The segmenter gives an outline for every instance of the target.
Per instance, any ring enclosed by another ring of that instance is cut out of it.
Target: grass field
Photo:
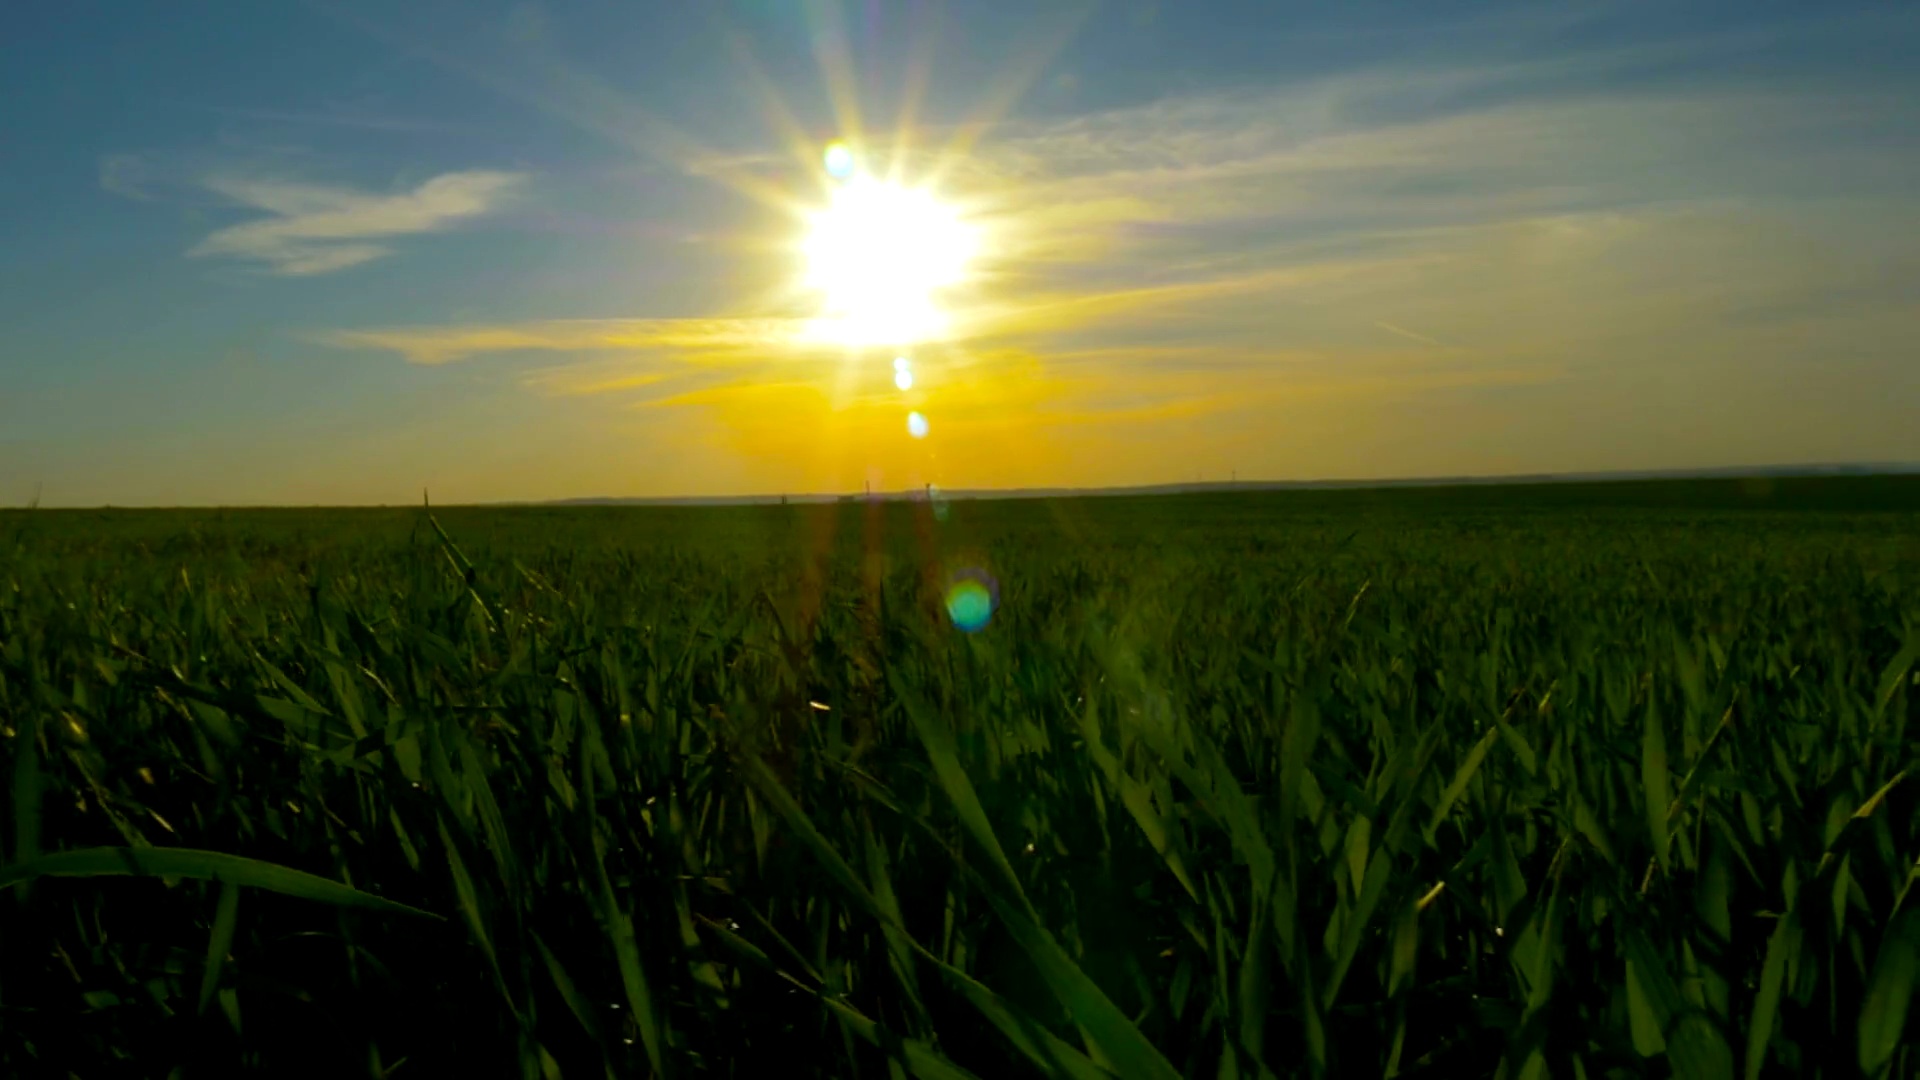
[[[976,502],[736,508],[14,512],[0,517],[0,769],[8,781],[0,926],[0,1073],[10,1076],[419,1076],[1246,1077],[1267,1076],[1916,1076],[1920,1063],[1909,1005],[1920,948],[1920,482],[1840,479]],[[942,594],[968,570],[997,581],[998,607],[977,634],[955,629]]]

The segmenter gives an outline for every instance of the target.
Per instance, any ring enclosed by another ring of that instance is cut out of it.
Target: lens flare
[[[908,413],[907,422],[907,428],[910,435],[917,439],[925,438],[930,429],[927,419],[920,413],[916,411]]]
[[[945,593],[945,607],[954,625],[963,632],[972,633],[981,630],[988,624],[998,603],[998,585],[988,574],[976,569],[958,571],[953,577]]]
[[[910,370],[902,369],[894,372],[894,382],[897,388],[903,391],[911,389],[914,383],[914,379]]]
[[[895,358],[892,363],[893,369],[897,372],[910,370],[910,362],[907,357],[901,356]]]
[[[844,180],[853,174],[854,166],[854,158],[850,149],[845,143],[836,141],[827,146],[824,153],[824,166],[828,174],[835,179]]]

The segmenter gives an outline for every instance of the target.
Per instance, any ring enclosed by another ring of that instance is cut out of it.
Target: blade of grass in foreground
[[[1744,1074],[1746,1080],[1757,1080],[1764,1067],[1769,1042],[1778,1011],[1786,967],[1800,948],[1801,933],[1797,923],[1796,913],[1790,908],[1780,919],[1769,940],[1764,959],[1760,983],[1748,1027],[1748,1038]]]
[[[998,873],[1001,883],[1019,902],[1022,908],[1031,914],[1033,909],[1019,880],[996,837],[966,773],[958,758],[951,731],[933,717],[928,707],[896,674],[890,672],[892,688],[902,703],[929,756],[941,788],[945,791],[968,832]]]
[[[589,1002],[579,993],[574,982],[551,950],[537,933],[529,933],[541,957],[557,991],[589,1036],[597,1043],[601,1043],[602,1037]]]
[[[204,1014],[214,995],[224,961],[230,950],[237,923],[237,908],[241,886],[231,881],[223,882],[210,935],[205,965],[199,990],[196,1013]]]
[[[20,725],[15,763],[13,793],[15,825],[14,860],[16,864],[30,862],[39,855],[41,808],[41,779],[38,749],[40,722],[38,714],[30,713]],[[17,900],[24,902],[31,891],[29,885],[23,882],[15,890]]]
[[[495,983],[508,1007],[524,1022],[519,1006],[506,982],[505,974],[487,928],[486,920],[473,879],[446,824],[445,815],[440,815],[437,822],[440,839],[445,852],[456,897],[473,939],[487,961]]]
[[[232,883],[327,903],[441,919],[439,915],[364,892],[344,884],[284,866],[230,854],[193,849],[160,847],[144,848],[102,847],[59,852],[0,868],[0,887],[44,877],[171,876]]]
[[[846,1003],[821,994],[813,988],[789,979],[833,1013],[848,1029],[864,1041],[883,1050],[894,1060],[903,1063],[908,1071],[920,1080],[977,1080],[975,1075],[945,1058],[922,1040],[903,1039]]]
[[[1668,755],[1664,733],[1651,699],[1645,711],[1642,745],[1642,777],[1650,835],[1657,861],[1663,871],[1668,870],[1670,840],[1667,828],[1667,810],[1670,799],[1670,787]]]
[[[897,924],[782,786],[766,762],[756,758],[749,761],[747,777],[853,901],[867,913],[898,930],[900,940],[929,963],[1025,1056],[1044,1071],[1042,1075],[1074,1077],[1078,1080],[1100,1080],[1111,1075],[1080,1050],[1063,1041],[1014,1008],[990,988],[978,982],[914,939],[904,925]]]
[[[1436,804],[1428,824],[1425,835],[1429,845],[1433,844],[1433,837],[1473,778],[1493,743],[1500,735],[1500,728],[1496,726],[1488,729],[1467,754],[1452,780],[1444,790]]]
[[[1920,963],[1920,911],[1907,913],[1888,930],[1872,973],[1871,983],[1862,1007],[1859,1025],[1859,1065],[1867,1076],[1884,1075],[1898,1049]]]
[[[941,786],[966,827],[1006,884],[1005,892],[991,887],[985,890],[988,901],[1033,962],[1063,1006],[1117,1066],[1122,1077],[1173,1078],[1180,1074],[1077,964],[1040,923],[996,837],[953,745],[951,732],[933,717],[924,703],[897,677],[891,680],[927,750]]]
[[[640,1032],[643,1048],[653,1077],[668,1077],[665,1030],[641,961],[640,951],[631,915],[620,905],[605,865],[605,846],[596,811],[595,776],[589,752],[583,748],[579,783],[586,812],[584,826],[591,853],[591,880],[581,882],[583,888],[593,890],[588,896],[613,947],[614,957],[628,1004]],[[590,722],[586,728],[594,743],[598,743],[597,730]]]

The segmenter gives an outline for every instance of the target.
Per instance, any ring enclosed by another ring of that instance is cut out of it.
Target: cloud
[[[427,134],[474,133],[477,129],[468,125],[437,119],[394,115],[389,111],[341,106],[309,111],[226,106],[210,106],[207,111],[223,117],[269,124],[311,126],[396,134]]]
[[[977,188],[986,222],[1009,240],[1003,250],[1011,267],[1031,267],[1034,254],[1137,272],[1142,263],[1245,257],[1258,249],[1357,241],[1379,231],[1500,222],[1524,217],[1663,203],[1784,197],[1822,188],[1830,193],[1887,194],[1920,178],[1920,159],[1902,144],[1898,103],[1888,94],[1792,94],[1764,89],[1696,91],[1670,97],[1606,96],[1519,102],[1371,124],[1343,121],[1359,91],[1336,85],[1285,93],[1184,98],[1017,131],[999,145],[984,145],[952,182]]]
[[[332,332],[321,336],[322,341],[339,347],[393,351],[414,364],[440,365],[491,353],[531,352],[586,352],[682,350],[704,352],[765,349],[794,343],[804,327],[800,320],[769,318],[682,318],[678,319],[595,319],[538,321],[510,324],[402,327],[382,329]]]
[[[137,201],[150,201],[153,197],[148,188],[150,178],[148,164],[141,156],[134,154],[112,154],[101,158],[99,173],[99,184],[104,191]]]
[[[942,158],[938,133],[916,132],[908,177],[930,177],[987,232],[977,279],[950,297],[954,339],[916,351],[913,393],[894,392],[885,356],[850,355],[806,342],[803,318],[616,319],[342,331],[332,344],[389,350],[417,364],[530,351],[523,380],[541,394],[609,395],[676,440],[717,445],[785,484],[856,488],[876,459],[952,486],[1183,478],[1197,458],[1237,463],[1242,476],[1355,476],[1682,464],[1836,455],[1863,429],[1896,443],[1892,404],[1920,391],[1907,346],[1920,333],[1919,150],[1912,141],[1901,88],[1883,82],[1762,77],[1636,81],[1616,76],[1656,63],[1684,69],[1689,46],[1664,42],[1656,49],[1427,70],[1361,71],[1282,86],[1194,94],[1073,117],[1008,122],[960,156]],[[698,166],[715,175],[779,171],[779,156],[747,154]],[[938,435],[922,444],[903,434],[904,409],[922,410]],[[936,467],[918,457],[934,446],[968,448]]]
[[[593,364],[589,363],[571,364],[529,372],[523,380],[528,387],[552,396],[586,396],[639,391],[670,384],[675,378],[675,372],[656,369],[638,369],[629,359],[615,363]]]
[[[1380,319],[1375,325],[1388,332],[1412,340],[1438,348],[1448,348],[1445,344],[1433,338]]]
[[[265,263],[271,272],[285,276],[321,275],[391,255],[392,247],[376,241],[431,232],[488,214],[525,185],[525,175],[508,172],[477,170],[441,174],[404,193],[378,194],[314,184],[215,174],[204,181],[205,187],[244,207],[266,212],[269,216],[217,230],[187,253],[195,257],[223,256]]]

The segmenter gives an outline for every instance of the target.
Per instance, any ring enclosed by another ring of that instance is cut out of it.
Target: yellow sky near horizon
[[[1242,248],[1239,264],[1188,272],[1164,263],[1152,283],[1074,286],[1071,276],[989,264],[955,317],[955,339],[913,349],[916,388],[904,395],[889,384],[891,349],[848,350],[799,342],[805,317],[786,315],[392,328],[332,334],[334,344],[387,351],[412,363],[444,366],[539,354],[545,359],[516,376],[526,392],[644,416],[644,441],[680,450],[671,479],[652,475],[607,494],[856,489],[860,487],[1094,485],[1239,476],[1297,478],[1570,469],[1851,456],[1834,420],[1888,415],[1885,379],[1912,386],[1897,353],[1916,325],[1912,311],[1892,304],[1806,309],[1825,281],[1872,280],[1871,262],[1763,207],[1682,205],[1510,217],[1368,237],[1365,252]],[[1688,419],[1792,403],[1806,430],[1730,433],[1711,424],[1690,432]],[[1372,466],[1354,447],[1399,442],[1428,427],[1434,444]],[[910,408],[929,416],[933,432],[923,444],[907,437],[901,420]],[[1035,209],[1013,224],[1041,240],[1056,225]],[[1607,446],[1622,434],[1658,455]],[[1111,250],[1093,267],[1109,276],[1122,254]],[[1108,231],[1107,245],[1124,246],[1122,223]],[[1810,345],[1827,349],[1827,359],[1806,364]],[[1462,427],[1503,446],[1492,454]]]

